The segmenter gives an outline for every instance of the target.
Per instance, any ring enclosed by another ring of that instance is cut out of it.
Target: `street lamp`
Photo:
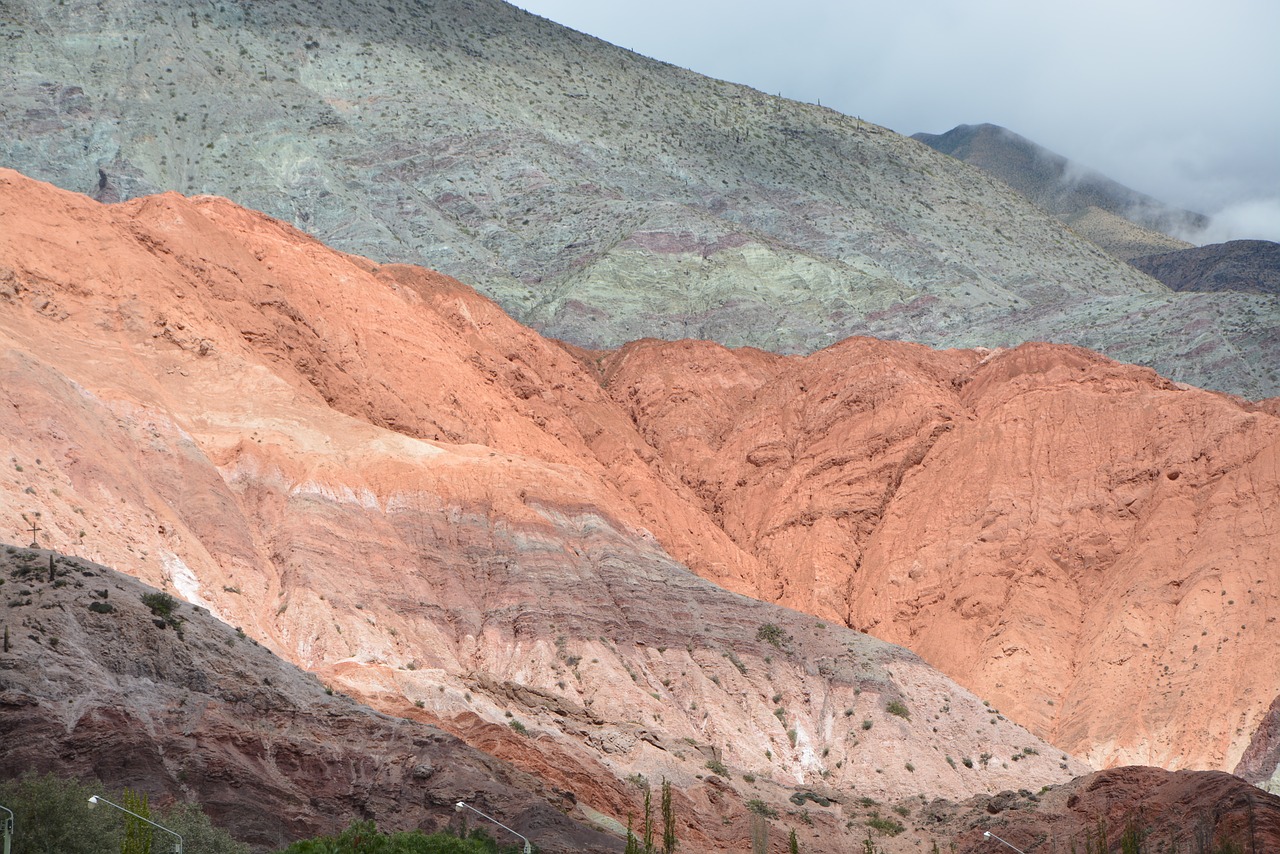
[[[10,854],[11,842],[14,826],[14,813],[6,807],[0,806],[1,810],[8,814],[3,823],[3,854]]]
[[[138,814],[95,794],[88,799],[89,808],[93,809],[100,803],[106,804],[146,823],[175,837],[177,841],[173,850],[175,854],[183,854],[183,841],[181,835]]]
[[[993,839],[997,841],[1016,852],[1019,854],[1024,854],[1026,853],[999,837],[989,831],[984,831],[984,838]]]
[[[523,840],[524,844],[523,850],[524,854],[532,854],[532,846],[527,838],[488,815],[462,801],[458,801],[455,805],[455,811],[461,812],[465,809],[471,810],[484,818]]]

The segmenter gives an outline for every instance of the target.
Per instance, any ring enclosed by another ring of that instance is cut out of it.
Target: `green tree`
[[[663,854],[673,854],[677,845],[671,786],[670,782],[664,778],[662,783],[661,806],[663,821],[663,837],[662,850]]]
[[[0,783],[0,801],[15,812],[14,851],[24,854],[95,854],[120,849],[125,815],[110,807],[103,806],[91,812],[88,803],[89,796],[103,793],[103,786],[96,784],[90,785],[52,775],[40,777],[30,775]],[[249,854],[249,848],[236,842],[224,831],[213,827],[197,804],[178,804],[154,817],[158,823],[179,833],[184,838],[184,854]],[[152,849],[155,854],[166,854],[173,849],[165,840],[176,841],[156,831],[163,838]],[[109,792],[106,798],[125,806],[128,796]]]
[[[355,822],[337,836],[326,836],[295,842],[279,854],[500,854],[521,850],[513,847],[500,848],[497,843],[482,830],[474,830],[464,839],[446,833],[424,834],[420,831],[405,832],[388,835],[379,832],[373,822]]]
[[[633,832],[633,818],[629,813],[628,817],[626,843],[624,854],[641,854],[639,843]]]
[[[91,788],[76,781],[62,779],[52,775],[39,776],[30,775],[0,783],[0,802],[14,812],[14,832],[12,850],[24,854],[100,854],[118,847],[117,822],[104,821],[102,816],[89,811],[88,798],[101,790],[97,787]]]
[[[125,815],[125,830],[120,846],[121,854],[152,854],[154,829],[146,820],[151,818],[147,794],[125,789],[123,796],[122,807],[142,818],[131,815]]]
[[[799,854],[799,846],[796,832],[793,827],[790,831],[788,842],[789,854]]]
[[[251,854],[248,846],[238,843],[225,831],[212,825],[208,817],[197,803],[179,803],[163,811],[158,821],[164,826],[182,835],[184,854]],[[165,846],[162,841],[157,847],[158,852],[166,852]]]
[[[643,832],[644,854],[655,854],[654,836],[655,830],[652,806],[652,793],[650,788],[646,786],[644,796],[644,815]]]

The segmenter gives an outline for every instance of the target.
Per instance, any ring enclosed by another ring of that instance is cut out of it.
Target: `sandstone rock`
[[[577,818],[605,815],[611,828],[640,811],[639,779],[674,782],[682,837],[691,850],[736,851],[749,844],[752,800],[776,805],[778,832],[785,837],[789,794],[818,783],[880,799],[926,793],[949,797],[1063,781],[1087,769],[1008,720],[990,721],[979,700],[904,650],[818,619],[731,594],[693,575],[672,554],[730,583],[755,579],[757,559],[735,544],[605,389],[604,357],[543,340],[455,281],[417,268],[385,266],[333,252],[281,223],[212,198],[151,197],[107,207],[4,173],[0,257],[15,271],[10,306],[0,317],[0,498],[8,518],[39,512],[40,542],[99,558],[203,608],[344,692],[389,714],[437,726],[541,781],[544,798]],[[835,802],[810,816],[831,851],[854,844],[860,829]],[[1036,754],[969,769],[946,756],[1020,753],[1029,746]],[[265,699],[244,689],[228,698],[249,714],[259,713]],[[729,775],[708,781],[705,746],[715,747]],[[396,767],[407,780],[424,760],[415,754]],[[360,815],[353,802],[334,812]],[[446,784],[439,771],[425,785]]]

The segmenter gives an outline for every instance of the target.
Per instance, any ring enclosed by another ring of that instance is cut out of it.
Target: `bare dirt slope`
[[[946,351],[856,338],[803,359],[704,344],[641,342],[609,355],[577,351],[540,338],[455,281],[414,267],[383,267],[329,250],[289,227],[215,198],[153,197],[108,207],[5,172],[0,235],[5,455],[3,500],[18,534],[25,513],[47,543],[109,561],[241,625],[290,659],[398,712],[414,702],[459,733],[479,722],[517,720],[562,757],[544,764],[568,786],[580,766],[694,781],[709,759],[778,784],[850,786],[879,795],[1001,787],[1000,775],[1064,773],[1051,751],[1026,761],[1006,714],[1093,762],[1232,768],[1276,695],[1276,602],[1277,412],[1173,383],[1081,350],[1043,345],[1004,351]],[[843,623],[910,646],[1003,711],[988,710],[904,653],[835,627]],[[816,614],[826,625],[718,592],[684,571],[681,562],[720,585]],[[929,710],[908,720],[885,711],[896,700]],[[1003,756],[975,776],[960,760]],[[494,751],[525,744],[508,726]]]
[[[1280,394],[1280,379],[1261,366],[1280,363],[1280,316],[1275,295],[1176,293],[1120,262],[982,172],[873,124],[654,62],[492,0],[327,0],[303,4],[181,0],[9,0],[1,10],[0,165],[111,201],[161,190],[218,194],[286,220],[339,248],[382,261],[422,264],[475,284],[524,324],[583,346],[614,347],[641,337],[701,338],[788,352],[811,352],[854,333],[968,348],[1047,339],[1090,347],[1189,383],[1258,398]],[[1097,217],[1123,222],[1095,205]]]
[[[334,252],[288,226],[214,198],[151,197],[109,207],[6,172],[0,178],[0,297],[8,306],[0,320],[0,501],[18,536],[29,518],[41,543],[110,563],[211,612],[332,685],[395,715],[425,720],[545,781],[575,818],[617,831],[641,801],[635,781],[670,779],[678,790],[682,837],[696,850],[741,850],[750,843],[751,805],[776,816],[777,838],[793,825],[821,851],[850,846],[865,829],[863,797],[875,800],[1031,788],[1066,780],[1087,767],[1030,734],[907,651],[836,624],[731,594],[694,575],[672,556],[746,580],[757,562],[720,529],[602,387],[596,357],[541,339],[453,280],[413,267],[385,267]]]
[[[1131,260],[1134,266],[1168,285],[1172,290],[1213,292],[1230,291],[1251,291],[1259,293],[1280,293],[1280,243],[1260,240],[1238,240],[1222,243],[1151,255]]]

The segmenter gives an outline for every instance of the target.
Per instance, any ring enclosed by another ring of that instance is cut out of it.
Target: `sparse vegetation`
[[[905,826],[894,819],[877,815],[873,815],[867,819],[866,824],[868,827],[888,836],[895,836],[901,833],[905,830]]]

